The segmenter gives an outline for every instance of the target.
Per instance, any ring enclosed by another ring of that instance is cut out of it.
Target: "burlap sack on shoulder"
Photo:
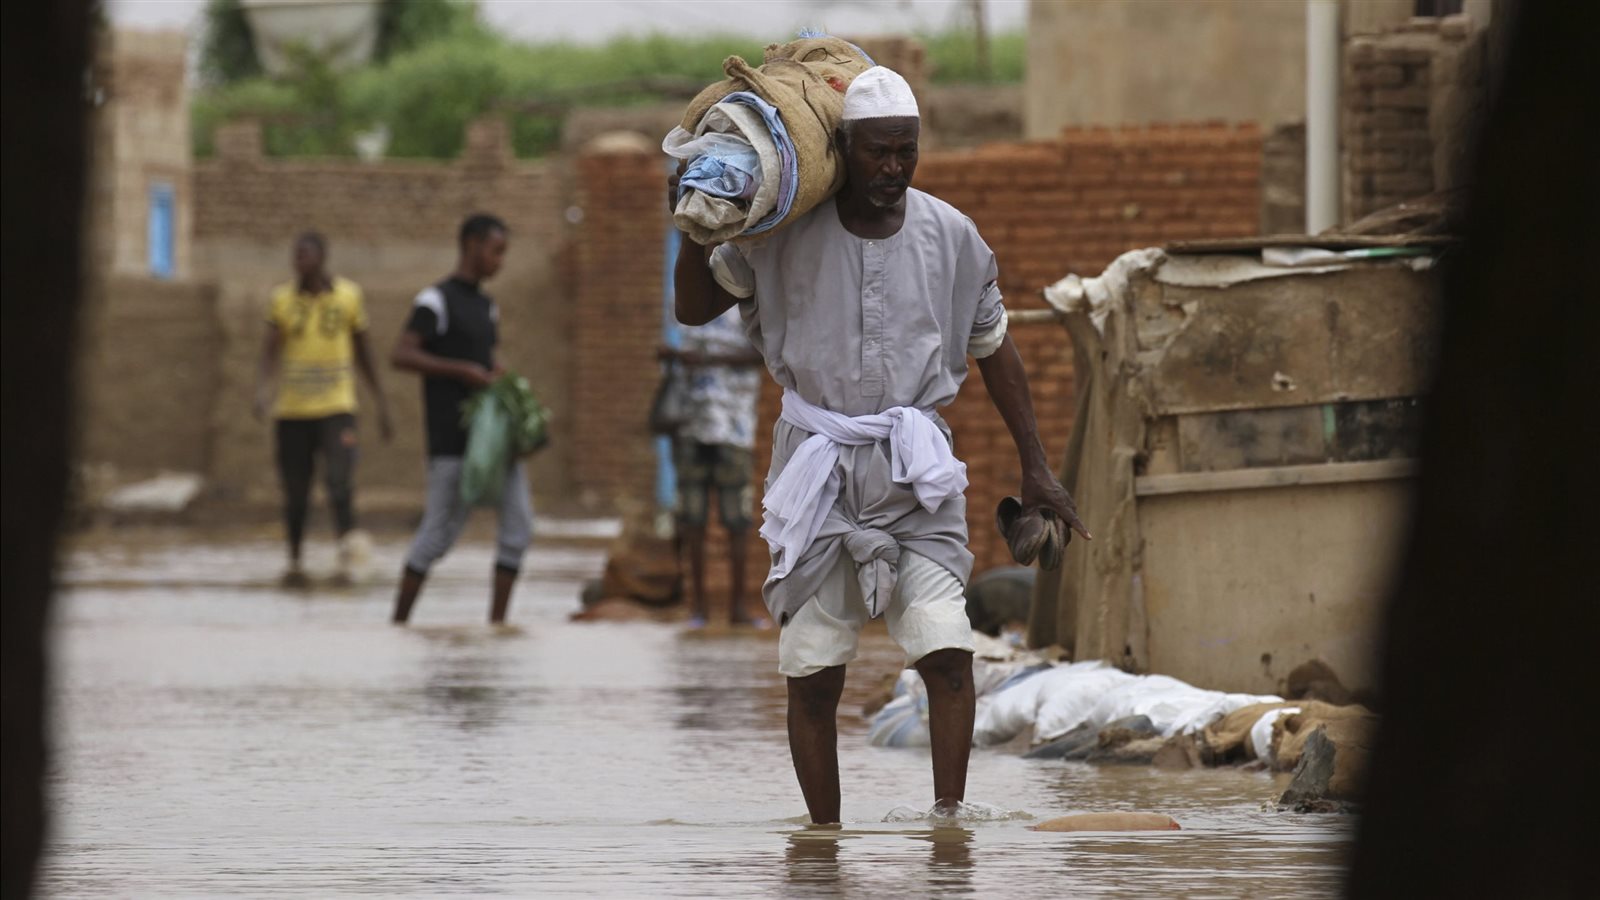
[[[740,56],[729,57],[723,64],[728,78],[709,86],[690,102],[681,125],[691,133],[709,109],[732,93],[748,90],[774,106],[779,112],[796,151],[798,181],[794,201],[787,215],[765,235],[784,227],[836,192],[842,185],[845,174],[832,140],[843,114],[844,93],[855,76],[872,66],[869,60],[850,42],[834,37],[812,37],[766,48],[763,65],[754,68]]]

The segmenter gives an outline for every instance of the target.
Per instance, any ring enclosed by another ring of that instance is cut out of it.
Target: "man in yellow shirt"
[[[357,445],[354,366],[358,364],[376,399],[380,432],[387,443],[392,433],[386,399],[370,358],[366,337],[368,321],[360,288],[352,281],[331,276],[326,269],[326,242],[320,234],[308,231],[295,241],[292,258],[297,280],[276,287],[272,296],[257,383],[254,414],[264,420],[270,407],[276,423],[276,456],[283,492],[290,560],[284,584],[301,588],[308,583],[301,565],[302,540],[317,456],[322,458],[324,481],[339,537],[340,577],[349,578],[370,552],[370,540],[354,527],[353,476]]]

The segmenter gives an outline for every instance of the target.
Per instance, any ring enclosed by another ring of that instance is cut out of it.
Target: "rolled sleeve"
[[[984,359],[994,354],[1002,344],[1008,331],[1008,317],[996,289],[991,284],[987,292],[993,296],[992,305],[987,297],[979,309],[979,316],[975,322],[968,344],[968,353],[976,359]]]
[[[720,245],[712,252],[709,263],[715,281],[731,295],[742,300],[748,299],[754,295],[756,286],[754,271],[742,253],[733,245],[725,243]]]

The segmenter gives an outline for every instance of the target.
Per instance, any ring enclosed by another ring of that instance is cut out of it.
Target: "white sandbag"
[[[1107,694],[1138,678],[1099,661],[1087,661],[1061,667],[1045,675],[1049,680],[1040,686],[1040,698],[1034,724],[1034,742],[1041,743],[1058,738],[1089,720],[1090,714]],[[1113,720],[1107,719],[1094,724],[1103,725]]]
[[[1076,723],[1069,724],[1067,730],[1079,724],[1100,727],[1123,718],[1145,715],[1163,737],[1195,732],[1233,710],[1256,703],[1279,702],[1282,698],[1218,692],[1204,690],[1172,677],[1161,675],[1134,676],[1104,692]]]
[[[973,744],[980,747],[1006,743],[1031,728],[1037,713],[1038,698],[1043,679],[1059,669],[1039,669],[1030,667],[1016,673],[1015,680],[986,695],[979,697],[976,704]]]
[[[869,725],[869,742],[875,746],[904,747],[925,746],[929,744],[926,685],[914,668],[902,672],[892,692],[894,698],[874,715]],[[997,696],[1010,693],[1033,678],[1022,674],[1031,665],[1018,661],[994,662],[976,658],[973,668],[974,689],[977,700],[976,707],[980,720],[987,703]],[[974,746],[985,746],[975,730]]]
[[[869,725],[868,739],[871,746],[894,747],[924,747],[929,745],[930,738],[926,722],[927,698],[923,681],[915,670],[908,669],[902,672],[893,690],[893,699],[874,715]]]
[[[1249,741],[1255,758],[1272,764],[1275,755],[1272,743],[1274,724],[1281,716],[1297,714],[1301,711],[1299,707],[1283,707],[1270,710],[1261,715],[1251,728],[1249,734]]]

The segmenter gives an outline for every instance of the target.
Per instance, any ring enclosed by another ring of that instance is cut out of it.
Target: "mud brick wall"
[[[1344,205],[1346,218],[1352,220],[1383,208],[1433,191],[1433,147],[1428,121],[1432,52],[1427,48],[1408,44],[1393,46],[1374,39],[1352,41],[1346,52],[1343,100]]]
[[[1260,210],[1261,133],[1255,127],[1208,124],[1144,128],[1071,130],[1054,141],[990,146],[968,151],[924,154],[916,184],[967,212],[996,253],[1008,308],[1043,309],[1041,289],[1069,273],[1094,274],[1126,250],[1181,239],[1249,235],[1256,231]],[[662,163],[653,154],[588,155],[578,162],[579,197],[584,216],[577,261],[578,292],[574,334],[575,409],[582,429],[574,453],[574,476],[581,489],[615,508],[653,496],[654,460],[643,424],[659,370],[652,351],[659,341],[665,219]],[[944,411],[969,470],[969,524],[978,571],[1011,562],[992,523],[995,503],[1018,488],[1020,469],[1011,440],[975,369],[955,402]],[[1062,458],[1072,423],[1074,391],[1071,347],[1064,330],[1056,324],[1018,324],[1011,331],[1028,369],[1043,440],[1052,461]],[[756,461],[757,487],[770,459],[770,428],[777,415],[779,391],[768,379],[762,392]],[[708,575],[714,605],[725,601],[728,584],[725,533],[712,525]],[[757,597],[766,569],[765,546],[751,533],[750,597]]]
[[[208,413],[216,401],[222,336],[214,312],[214,291],[209,285],[130,276],[91,280],[87,302],[79,384],[80,402],[76,415],[81,438],[80,459],[91,466],[109,464],[130,475],[149,476],[164,470],[207,472],[213,455]]]
[[[1264,136],[1261,181],[1262,203],[1261,207],[1260,230],[1263,235],[1304,233],[1305,225],[1306,152],[1306,125],[1302,122],[1293,122],[1275,128]]]
[[[1487,83],[1486,30],[1466,16],[1454,16],[1439,20],[1418,19],[1402,30],[1382,34],[1353,36],[1347,41],[1343,58],[1342,93],[1342,184],[1345,222],[1389,206],[1461,183],[1472,133],[1484,105]]]

